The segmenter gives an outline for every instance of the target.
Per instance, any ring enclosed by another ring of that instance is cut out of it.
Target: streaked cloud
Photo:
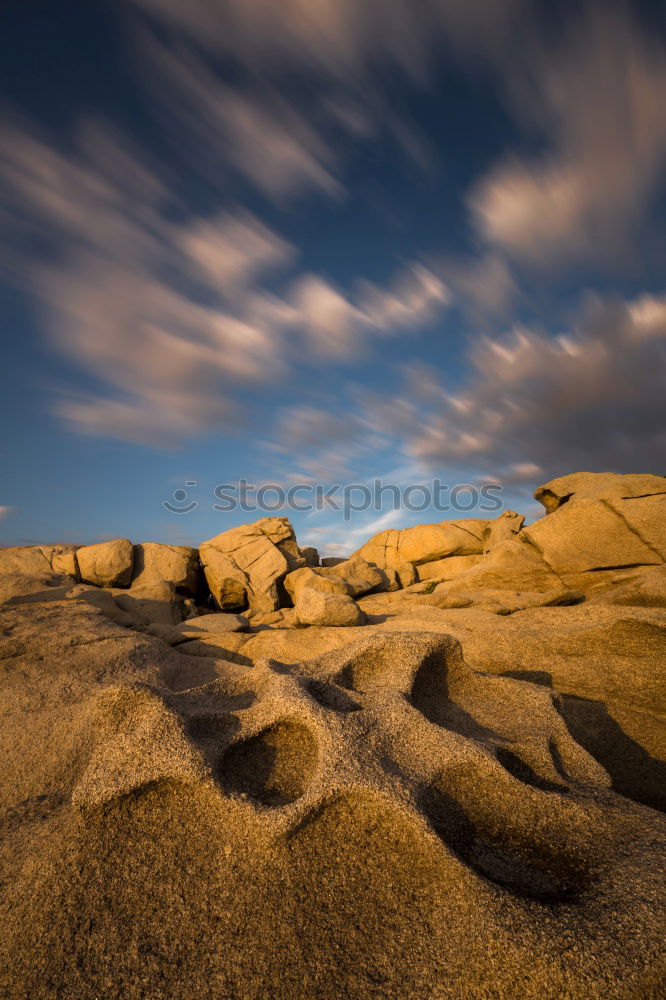
[[[416,330],[431,320],[451,301],[448,290],[441,280],[420,264],[410,264],[397,275],[393,284],[384,288],[360,280],[352,297],[344,295],[328,281],[316,275],[308,274],[301,276],[294,284],[289,293],[289,300],[293,308],[290,319],[294,326],[301,329],[310,346],[321,356],[340,359],[356,357],[363,353],[368,336],[390,334],[400,330]]]
[[[431,262],[432,269],[443,278],[451,289],[458,304],[464,308],[475,322],[485,322],[507,315],[519,295],[518,285],[508,261],[502,253],[492,251],[480,253],[477,257],[452,257]]]
[[[65,392],[55,407],[59,415],[78,430],[162,445],[230,422],[243,423],[243,409],[239,398],[244,386],[287,378],[294,365],[309,357],[350,361],[375,337],[424,325],[448,301],[443,284],[419,264],[409,264],[393,286],[384,289],[357,282],[351,292],[335,289],[327,277],[294,273],[298,250],[249,211],[232,206],[205,219],[194,214],[173,222],[174,199],[166,182],[121,137],[97,123],[82,130],[77,152],[65,154],[24,126],[14,123],[5,125],[0,175],[7,193],[2,220],[7,258],[12,264],[12,275],[40,301],[48,331],[56,348],[108,388],[98,394]],[[279,294],[266,291],[261,282],[278,276],[283,286]],[[44,256],[34,256],[31,242],[38,232],[45,248]]]
[[[229,53],[256,68],[298,64],[312,71],[346,79],[351,74],[368,76],[373,61],[384,58],[415,78],[422,78],[436,47],[442,44],[462,45],[473,51],[483,51],[501,44],[523,5],[520,0],[384,0],[315,0],[306,4],[301,0],[283,0],[279,4],[271,0],[191,0],[187,5],[174,0],[135,0],[137,6],[184,32],[209,51]]]
[[[419,412],[418,419],[404,440],[408,453],[429,464],[461,459],[502,469],[514,480],[535,465],[552,475],[579,468],[634,470],[659,466],[666,442],[666,323],[663,298],[645,296],[631,303],[597,302],[577,328],[555,337],[530,329],[517,329],[501,338],[484,337],[472,348],[470,379],[452,395],[442,388],[440,400]]]
[[[529,264],[548,265],[569,260],[573,254],[600,258],[622,250],[635,229],[661,175],[666,158],[666,49],[661,41],[649,37],[622,8],[591,7],[581,18],[572,21],[564,38],[554,46],[536,35],[520,59],[501,68],[511,107],[520,122],[544,141],[546,152],[538,158],[508,158],[477,183],[469,198],[477,229],[486,241]]]
[[[660,467],[666,447],[666,297],[644,295],[629,302],[595,300],[575,328],[554,337],[535,329],[517,328],[504,335],[478,338],[471,349],[468,378],[454,386],[447,385],[442,373],[418,363],[406,369],[402,387],[391,395],[357,386],[342,416],[338,413],[287,411],[280,426],[282,448],[297,455],[301,465],[331,443],[358,474],[383,438],[383,446],[402,453],[425,472],[463,468],[515,485],[536,481],[576,469],[632,471]]]
[[[314,127],[305,113],[278,88],[264,81],[260,85],[256,79],[232,86],[192,49],[181,46],[171,47],[149,34],[144,34],[137,57],[141,78],[149,88],[154,108],[160,109],[163,126],[172,130],[178,154],[186,157],[193,168],[222,190],[226,179],[235,173],[268,196],[279,201],[312,190],[337,198],[343,197],[344,187],[335,176],[338,156],[320,129]]]
[[[267,272],[291,262],[296,255],[296,249],[248,212],[237,211],[222,213],[212,218],[197,220],[180,234],[183,254],[208,282],[223,290],[235,290],[250,283]]]

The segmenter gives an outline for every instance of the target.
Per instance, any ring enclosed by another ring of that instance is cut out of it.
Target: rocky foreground
[[[0,550],[1,773],[0,778],[0,996],[8,998],[191,1000],[485,998],[660,998],[666,995],[666,718],[666,477],[578,474],[552,481],[536,492],[547,514],[529,526],[511,511],[492,521],[468,519],[380,533],[347,559],[320,559],[315,549],[299,547],[288,520],[274,517],[224,532],[196,549],[120,540],[89,546],[46,546]]]

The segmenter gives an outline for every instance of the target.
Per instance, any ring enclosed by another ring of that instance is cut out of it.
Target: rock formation
[[[279,587],[287,573],[305,565],[305,559],[299,553],[293,528],[286,518],[266,518],[251,525],[232,528],[205,542],[200,547],[199,552],[210,591],[220,609],[233,609],[246,606],[265,611],[277,610],[280,603]]]
[[[458,521],[380,533],[348,559],[323,558],[298,543],[287,519],[271,518],[228,530],[194,548],[117,540],[88,546],[37,546],[0,550],[0,737],[4,755],[0,778],[0,996],[12,1000],[275,998],[279,1000],[474,998],[659,1000],[666,980],[664,852],[666,848],[666,530],[664,478],[579,474],[550,482],[538,490],[547,514],[527,527],[511,511],[492,521]]]

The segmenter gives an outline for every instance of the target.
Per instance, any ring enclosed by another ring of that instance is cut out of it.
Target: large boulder
[[[121,610],[130,614],[139,622],[159,623],[169,625],[179,623],[182,619],[182,613],[177,599],[174,585],[172,581],[164,580],[147,580],[140,585],[133,586],[128,590],[112,591],[116,603]]]
[[[390,529],[378,533],[357,550],[354,555],[363,557],[366,561],[380,568],[395,568],[407,562],[419,565],[451,556],[482,554],[484,546],[483,538],[490,521],[469,519],[462,521],[449,521],[438,524],[419,525],[404,530]]]
[[[128,539],[119,539],[82,547],[78,549],[76,555],[82,581],[101,587],[129,587],[131,581],[133,565],[133,545]]]
[[[0,574],[42,575],[46,573],[64,574],[78,581],[79,577],[78,563],[76,556],[77,546],[69,544],[56,544],[50,545],[0,548]]]
[[[26,576],[38,576],[52,572],[51,562],[45,555],[40,547],[31,546],[29,547],[11,547],[0,549],[0,574],[18,574]]]
[[[305,586],[323,593],[335,593],[357,597],[374,590],[397,589],[398,583],[389,579],[387,572],[369,564],[366,560],[359,556],[354,556],[333,566],[303,567],[287,575],[285,579],[285,588],[294,602]]]
[[[523,532],[514,538],[497,544],[492,551],[479,560],[476,565],[461,572],[453,573],[446,585],[450,594],[458,592],[470,593],[475,591],[494,590],[541,592],[554,590],[562,587],[562,581],[546,562],[536,547],[530,544]],[[419,568],[419,574],[423,575],[423,568]]]
[[[76,554],[79,546],[71,544],[59,544],[57,545],[44,545],[39,547],[42,553],[49,562],[54,573],[65,574],[79,581],[79,572],[77,556]]]
[[[200,546],[199,553],[210,591],[220,609],[238,609],[246,606],[259,611],[276,611],[280,605],[280,587],[287,573],[303,566],[305,561],[299,554],[292,526],[287,518],[265,518],[253,524],[232,528],[205,542]]]
[[[388,584],[387,577],[380,568],[371,564],[360,556],[356,555],[338,564],[323,571],[329,577],[342,579],[350,588],[351,596],[355,597],[376,589],[384,589]]]
[[[295,616],[298,622],[303,625],[312,625],[345,627],[358,626],[363,624],[365,620],[365,614],[351,597],[339,594],[328,594],[306,587],[300,593],[295,604]]]
[[[171,582],[179,593],[194,596],[198,595],[200,582],[200,570],[198,550],[192,547],[153,543],[142,543],[134,546],[134,564],[132,582],[132,588],[162,580]]]
[[[587,574],[616,568],[663,564],[666,551],[666,494],[637,499],[609,501],[584,499],[566,504],[524,529],[522,533],[538,551],[548,566],[568,586],[585,588],[586,582],[593,585],[596,581],[586,579]]]
[[[285,589],[291,599],[295,603],[301,591],[306,587],[324,593],[331,594],[335,593],[350,596],[353,590],[342,577],[332,575],[319,568],[302,567],[290,573],[285,577],[284,584]]]
[[[549,514],[568,502],[584,499],[601,500],[615,500],[641,497],[666,493],[666,477],[648,474],[621,475],[613,473],[596,473],[582,472],[568,475],[554,479],[538,487],[534,494],[536,500],[542,503]]]

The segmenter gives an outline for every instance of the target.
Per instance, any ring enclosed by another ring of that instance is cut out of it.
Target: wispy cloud
[[[175,201],[167,184],[123,138],[98,124],[82,129],[77,151],[65,154],[21,124],[4,125],[0,175],[7,193],[0,222],[13,277],[41,299],[46,324],[55,346],[108,387],[102,393],[66,393],[56,406],[58,414],[81,431],[164,445],[184,436],[243,420],[238,395],[244,385],[283,378],[304,357],[352,360],[371,338],[424,325],[448,299],[443,283],[415,263],[397,275],[395,285],[383,289],[356,282],[351,293],[335,289],[326,277],[294,273],[298,250],[249,211],[231,207],[206,218],[190,215],[173,222]],[[282,272],[282,291],[269,294],[262,283]],[[38,232],[45,250],[42,257],[32,253],[32,239]]]
[[[283,0],[278,4],[270,0],[194,0],[186,5],[173,0],[135,0],[137,6],[184,32],[209,51],[232,54],[246,64],[258,68],[299,64],[311,71],[346,80],[350,76],[368,78],[377,59],[386,60],[407,74],[422,79],[436,48],[443,44],[459,45],[473,51],[485,51],[501,44],[523,5],[521,0],[424,0],[382,0],[321,0],[306,4],[299,0]]]
[[[630,303],[596,302],[578,327],[557,337],[521,327],[504,337],[484,337],[475,344],[470,357],[471,374],[466,384],[452,393],[441,388],[439,401],[417,410],[415,423],[403,438],[407,452],[424,462],[438,464],[462,459],[506,471],[507,481],[530,475],[535,465],[554,475],[573,468],[612,468],[630,471],[659,466],[666,442],[666,300],[646,295]]]
[[[501,66],[512,109],[519,121],[545,140],[546,152],[539,158],[510,158],[496,167],[476,185],[469,199],[479,233],[490,243],[531,264],[549,265],[570,258],[572,254],[600,258],[623,249],[639,220],[661,174],[666,157],[666,49],[661,41],[648,36],[624,10],[594,7],[572,22],[563,39],[554,46],[535,34],[521,59]]]
[[[422,265],[410,264],[399,273],[390,287],[379,287],[366,281],[359,281],[354,294],[350,297],[343,294],[328,281],[316,275],[308,274],[302,276],[294,283],[288,295],[292,306],[291,323],[302,330],[312,349],[321,356],[341,359],[357,357],[362,352],[368,335],[383,335],[402,330],[419,329],[435,317],[450,301],[449,291],[442,281]]]
[[[420,364],[406,369],[402,387],[391,395],[357,386],[354,405],[339,411],[289,409],[283,413],[279,426],[281,446],[296,458],[301,467],[332,450],[346,459],[347,472],[357,476],[377,449],[377,442],[410,458],[410,476],[464,467],[513,486],[579,469],[637,471],[661,466],[666,439],[666,297],[644,295],[628,303],[593,301],[576,328],[556,336],[521,327],[500,336],[478,338],[471,349],[469,375],[461,386],[447,387],[438,371]]]
[[[186,156],[189,164],[222,190],[230,173],[235,173],[270,197],[281,200],[311,189],[339,199],[345,190],[335,175],[338,157],[333,147],[311,123],[307,115],[277,87],[255,80],[231,86],[203,59],[191,49],[182,46],[170,47],[147,33],[141,35],[140,51],[136,57],[141,66],[141,76],[150,91],[154,108],[162,108],[162,123],[173,132],[178,153]]]

